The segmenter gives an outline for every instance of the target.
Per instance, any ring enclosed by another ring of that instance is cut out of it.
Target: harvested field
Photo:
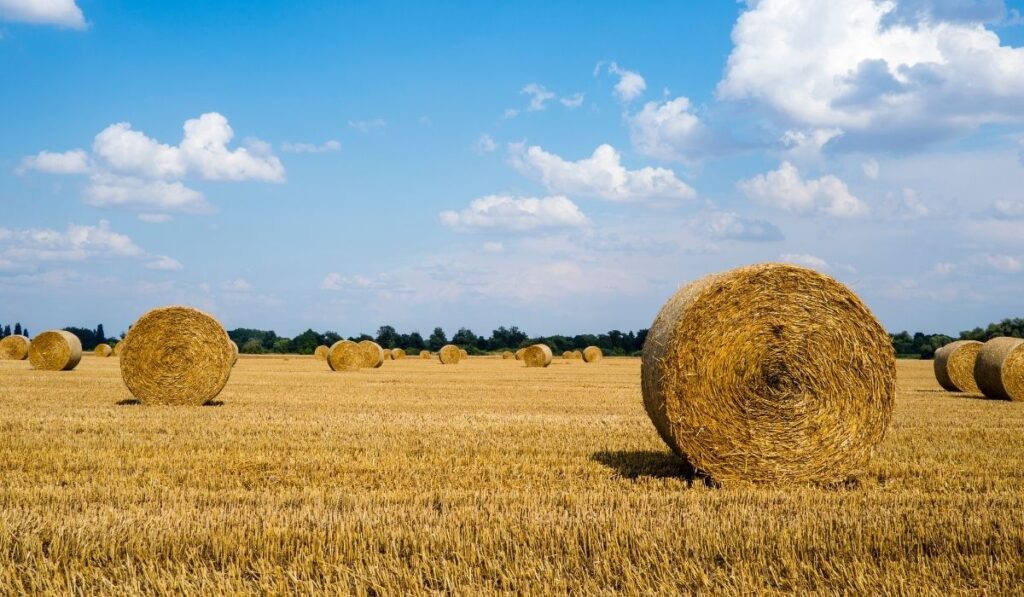
[[[1015,593],[1024,581],[1024,405],[942,391],[928,361],[900,361],[893,423],[863,476],[838,486],[734,486],[718,489],[690,477],[658,436],[642,407],[639,359],[607,358],[591,367],[559,361],[546,368],[527,368],[512,360],[475,358],[457,367],[440,367],[436,360],[407,359],[338,376],[312,357],[241,357],[215,406],[185,408],[136,405],[121,380],[117,360],[85,355],[76,370],[56,375],[33,370],[26,361],[0,361],[0,594],[52,592],[73,594],[286,592],[419,593],[431,591],[496,592],[762,593],[771,591],[881,593]]]

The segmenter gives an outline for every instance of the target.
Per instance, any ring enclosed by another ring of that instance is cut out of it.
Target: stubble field
[[[527,369],[517,362],[481,357],[450,367],[416,359],[388,363],[380,370],[335,374],[310,357],[241,358],[218,404],[199,408],[134,405],[119,376],[118,360],[87,356],[74,372],[33,372],[25,362],[0,361],[0,594],[32,592],[95,594],[331,591],[363,594],[532,592],[671,592],[701,590],[729,593],[844,590],[877,593],[1021,592],[1024,581],[1024,405],[942,392],[932,376],[930,362],[901,361],[895,416],[885,442],[862,475],[839,487],[710,487],[690,477],[659,439],[641,407],[639,359],[606,359],[598,364],[556,362],[548,369]]]

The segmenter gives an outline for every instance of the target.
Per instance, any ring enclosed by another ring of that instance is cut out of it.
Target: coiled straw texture
[[[975,377],[978,385],[986,397],[1024,402],[1024,340],[1016,338],[1000,337],[987,341],[979,353],[975,366]]]
[[[30,343],[30,339],[22,335],[11,335],[0,340],[0,359],[5,360],[24,360],[28,358]]]
[[[982,342],[966,340],[949,343],[935,352],[933,364],[936,379],[944,389],[954,392],[980,393],[974,374],[976,360],[983,346]]]
[[[80,362],[82,355],[82,348],[79,338],[70,332],[58,330],[44,332],[35,337],[30,344],[28,357],[32,367],[39,370],[56,371],[69,371],[74,369]]]

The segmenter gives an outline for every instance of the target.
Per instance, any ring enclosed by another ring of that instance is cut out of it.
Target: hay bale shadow
[[[670,452],[646,450],[637,451],[600,451],[592,454],[591,459],[612,469],[621,477],[635,481],[642,478],[664,479],[669,478],[676,478],[684,481],[691,486],[696,483],[711,487],[715,485],[707,475],[695,470],[693,466],[684,459]]]
[[[225,403],[221,400],[210,400],[203,404],[202,406],[209,407],[219,407],[224,405]]]
[[[121,406],[129,406],[140,405],[141,401],[137,399],[133,398],[129,398],[127,399],[123,399],[117,402],[116,401],[116,405]]]

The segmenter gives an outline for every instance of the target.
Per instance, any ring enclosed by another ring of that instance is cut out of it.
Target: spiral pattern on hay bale
[[[975,379],[980,389],[986,397],[1016,401],[1024,401],[1024,340],[1016,338],[1000,337],[987,341],[982,347],[975,364]]]
[[[719,482],[829,482],[842,480],[858,470],[884,436],[892,414],[896,380],[895,357],[890,337],[859,298],[839,282],[809,269],[783,264],[759,264],[705,277],[679,290],[662,308],[647,336],[642,359],[642,391],[645,408],[659,434],[675,452]]]
[[[82,355],[81,343],[77,336],[64,330],[54,330],[41,333],[32,340],[29,349],[28,358],[33,368],[40,370],[55,371],[69,371],[74,369],[80,362]]]
[[[357,343],[347,340],[340,340],[331,346],[327,361],[332,371],[355,371],[361,368],[363,360],[363,354]]]
[[[603,352],[598,346],[587,346],[582,352],[582,358],[587,363],[594,363],[603,359]]]
[[[940,385],[948,391],[955,392],[980,393],[974,374],[976,360],[983,346],[981,342],[969,340],[951,342],[935,351],[933,366],[936,378]]]
[[[378,368],[382,366],[384,361],[384,352],[380,345],[373,341],[369,340],[364,340],[358,343],[358,346],[362,355],[361,367],[366,368]]]
[[[113,354],[113,350],[107,343],[102,343],[97,345],[94,349],[94,354],[98,357],[105,358],[109,357]]]
[[[317,346],[314,352],[314,359],[321,361],[326,361],[328,357],[329,351],[329,347],[325,345]]]
[[[431,355],[430,351],[426,350],[421,350],[418,356],[422,359],[430,359]]]
[[[535,344],[525,349],[522,355],[522,359],[527,367],[546,367],[550,365],[553,359],[553,355],[551,350],[547,345],[541,344]]]
[[[236,357],[231,341],[221,324],[211,315],[188,306],[167,306],[148,311],[136,321],[121,344],[120,367],[123,381],[134,397],[144,404],[159,405],[200,405],[208,403],[220,394],[230,377],[233,362]]]
[[[447,365],[451,365],[458,364],[462,358],[460,348],[454,345],[449,344],[442,347],[438,353],[438,356],[441,363]]]
[[[406,353],[404,349],[396,348],[391,350],[392,360],[401,360],[406,358]]]
[[[28,358],[29,350],[31,342],[26,336],[20,335],[11,335],[0,340],[0,360],[24,360]]]

